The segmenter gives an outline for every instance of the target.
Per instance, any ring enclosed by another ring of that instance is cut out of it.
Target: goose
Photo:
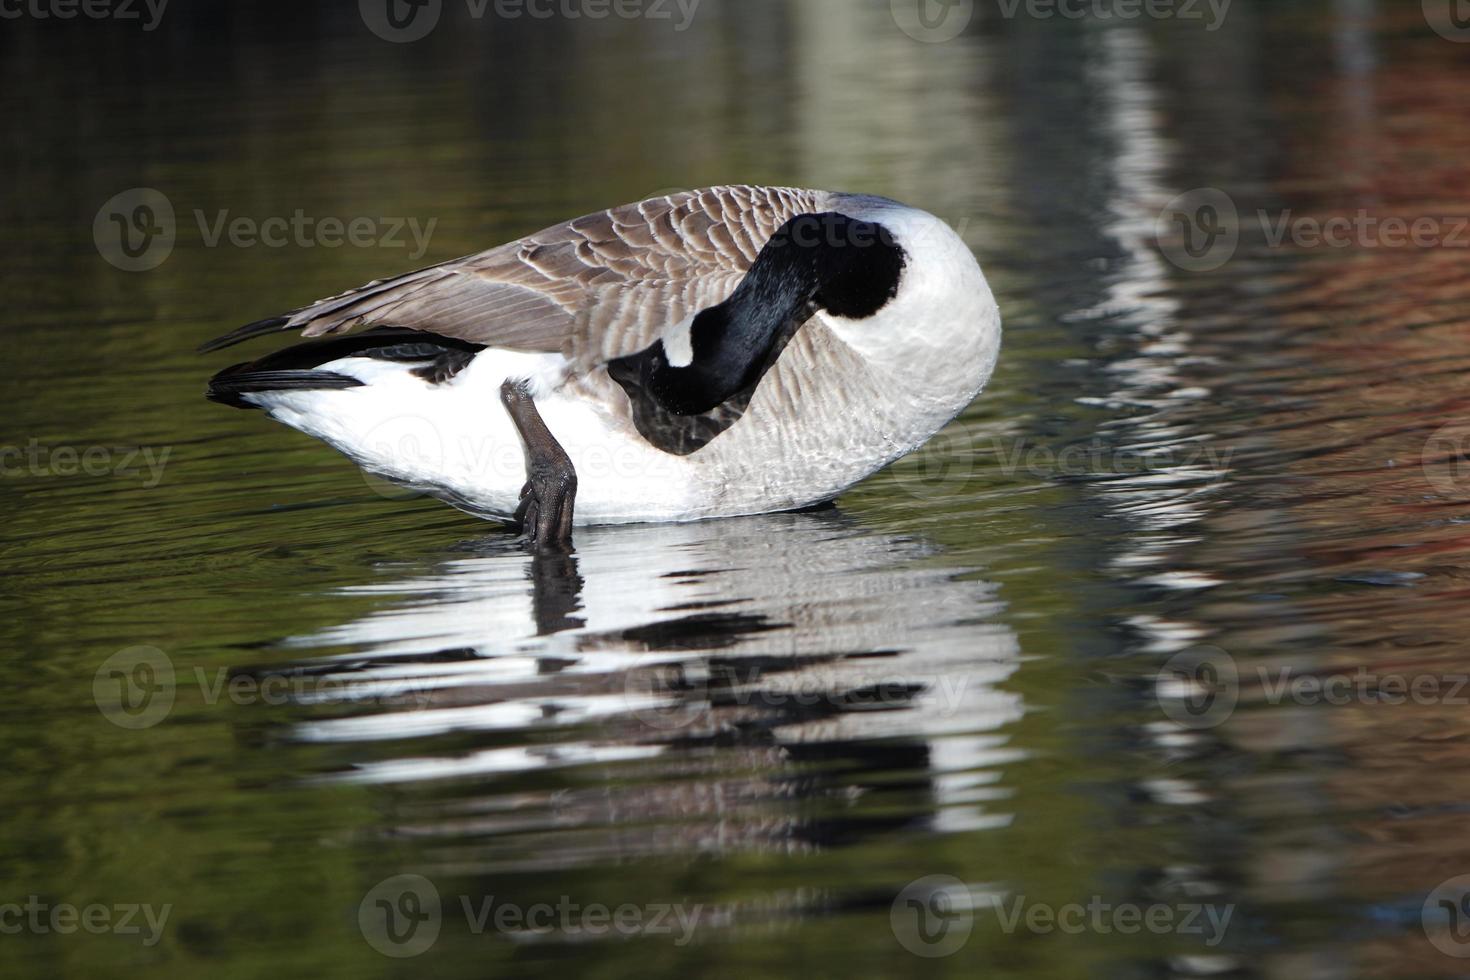
[[[569,549],[574,525],[679,522],[813,508],[924,444],[978,396],[997,360],[1001,331],[999,310],[977,260],[956,232],[933,214],[878,196],[779,187],[723,186],[664,195],[584,216],[486,251],[381,280],[239,328],[200,347],[205,353],[265,335],[296,331],[309,340],[217,372],[205,393],[212,401],[254,410],[330,444],[375,476],[434,496],[478,517],[509,523],[536,549]]]

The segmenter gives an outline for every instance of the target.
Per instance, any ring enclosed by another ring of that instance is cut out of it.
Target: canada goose
[[[200,347],[206,352],[266,334],[295,329],[316,339],[219,372],[210,382],[207,397],[233,406],[263,408],[273,418],[333,445],[371,473],[432,494],[475,515],[518,523],[534,545],[566,546],[574,524],[686,521],[802,508],[824,502],[924,443],[974,399],[992,371],[1000,341],[1000,314],[976,259],[952,229],[930,214],[878,197],[786,188],[726,186],[659,197],[582,217],[494,249],[363,286],[283,315],[252,323]]]

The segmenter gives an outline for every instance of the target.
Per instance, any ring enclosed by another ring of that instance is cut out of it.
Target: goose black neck
[[[818,308],[845,318],[864,319],[880,311],[896,295],[906,256],[886,227],[833,212],[797,216],[781,227],[762,249],[746,277],[727,301],[698,313],[691,327],[692,361],[685,367],[671,367],[659,346],[647,378],[649,391],[670,411],[684,415],[704,413],[757,381],[790,337]]]

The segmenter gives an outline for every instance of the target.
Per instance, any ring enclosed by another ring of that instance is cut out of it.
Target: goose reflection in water
[[[266,671],[304,674],[360,703],[353,712],[314,712],[292,730],[302,740],[350,749],[343,769],[321,777],[330,781],[434,787],[432,799],[399,815],[422,835],[509,835],[495,864],[552,863],[670,850],[801,849],[898,826],[968,829],[1007,822],[988,806],[1005,798],[996,765],[1018,758],[1001,729],[1023,714],[1021,697],[1001,686],[1019,665],[1018,641],[1000,621],[996,587],[945,563],[938,547],[918,538],[872,532],[835,509],[692,524],[585,530],[574,556],[532,556],[497,542],[472,544],[433,572],[351,590],[398,597],[395,603],[357,620],[288,642],[295,648],[345,647],[351,650]],[[550,792],[535,774],[562,769],[567,785]],[[564,844],[555,840],[557,829],[605,830]],[[513,837],[538,834],[532,851]]]

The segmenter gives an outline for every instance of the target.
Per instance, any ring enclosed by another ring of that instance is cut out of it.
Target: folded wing
[[[204,351],[218,349],[256,336],[298,329],[306,337],[326,336],[375,325],[408,328],[488,346],[535,352],[559,352],[586,366],[644,350],[670,325],[724,300],[733,292],[770,236],[794,215],[821,210],[823,194],[814,191],[730,186],[673,194],[584,216],[497,248],[360,287],[280,316],[252,323],[203,346]]]

